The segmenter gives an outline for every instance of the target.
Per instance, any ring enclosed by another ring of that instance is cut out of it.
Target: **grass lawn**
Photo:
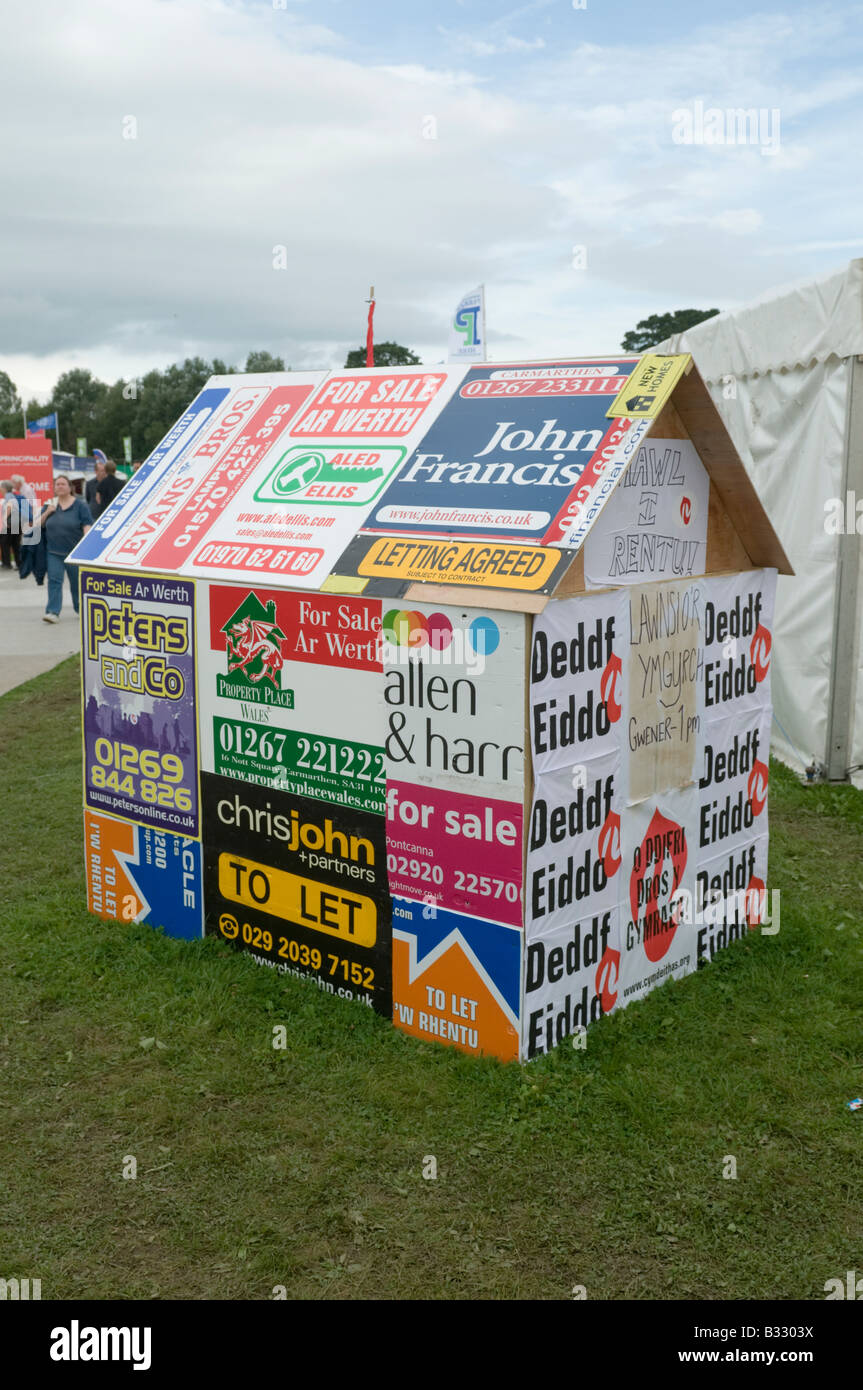
[[[85,908],[77,660],[0,698],[0,1277],[42,1278],[42,1298],[268,1299],[283,1284],[289,1298],[567,1298],[582,1284],[589,1298],[824,1299],[824,1281],[863,1267],[863,1220],[858,1192],[863,1119],[843,1104],[863,1091],[863,796],[850,788],[803,788],[785,768],[772,764],[770,887],[781,889],[781,931],[736,943],[695,976],[666,986],[590,1030],[583,1052],[567,1046],[525,1067],[475,1059],[400,1035],[384,1020],[236,955],[220,942],[180,943],[142,927],[103,924]],[[273,1025],[287,1026],[288,1050],[272,1049]],[[422,1177],[427,1155],[437,1158],[437,1180]],[[727,1155],[736,1157],[737,1180],[722,1178]],[[124,1160],[137,1158],[137,1179],[123,1180]]]

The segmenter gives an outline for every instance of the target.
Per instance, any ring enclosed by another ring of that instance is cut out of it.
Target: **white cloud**
[[[540,35],[529,41],[510,34],[505,34],[488,39],[479,38],[462,31],[454,31],[439,27],[439,33],[460,51],[474,57],[482,58],[507,54],[529,54],[545,48],[545,41]]]
[[[486,282],[492,344],[538,356],[617,349],[621,334],[647,313],[685,305],[731,305],[782,281],[827,268],[821,257],[859,245],[848,237],[863,221],[860,188],[848,177],[850,109],[861,89],[854,62],[860,7],[734,20],[655,43],[573,43],[569,51],[536,35],[515,41],[514,29],[537,5],[503,17],[480,40],[508,54],[505,81],[495,81],[496,66],[436,65],[419,36],[410,62],[366,45],[361,55],[309,5],[276,12],[269,5],[193,0],[69,0],[65,7],[34,6],[6,25],[0,64],[1,118],[22,113],[4,137],[4,216],[0,225],[0,363],[26,392],[49,390],[59,371],[80,363],[111,379],[192,353],[241,361],[252,346],[279,352],[294,366],[336,363],[363,339],[367,285],[377,285],[379,336],[408,343],[433,361],[444,353],[446,316],[467,287]],[[755,147],[685,147],[671,140],[671,112],[699,98],[718,107],[780,107],[781,150],[768,160]],[[587,246],[587,270],[572,269],[572,245]],[[287,247],[288,270],[273,270],[273,246]],[[121,137],[126,115],[137,117],[137,140]]]

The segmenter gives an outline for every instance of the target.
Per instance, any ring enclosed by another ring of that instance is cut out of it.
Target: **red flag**
[[[374,291],[372,288],[369,306],[367,328],[366,355],[366,367],[374,367],[374,352],[373,319],[375,306]]]

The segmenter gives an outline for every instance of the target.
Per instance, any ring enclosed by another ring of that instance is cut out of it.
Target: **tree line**
[[[123,436],[131,436],[134,459],[145,459],[196,396],[211,375],[235,372],[285,371],[283,360],[266,352],[250,352],[245,368],[230,367],[219,359],[188,358],[165,369],[153,369],[141,377],[107,384],[95,377],[89,369],[75,368],[60,375],[47,403],[32,399],[23,406],[15,386],[7,374],[0,371],[0,434],[9,437],[22,435],[24,414],[29,422],[58,412],[60,449],[75,454],[77,438],[86,437],[89,449],[100,448],[111,458],[123,460]]]
[[[143,460],[158,444],[212,375],[286,371],[283,358],[262,350],[249,352],[244,367],[231,366],[216,357],[211,362],[197,356],[130,380],[120,379],[109,385],[95,377],[89,369],[73,368],[60,376],[47,403],[32,399],[23,404],[15,385],[7,373],[0,371],[0,436],[21,437],[24,429],[24,415],[29,422],[58,412],[60,449],[75,454],[77,439],[86,438],[89,452],[98,447],[116,461],[124,459],[123,438],[131,435],[133,458]],[[383,366],[420,364],[420,357],[397,343],[375,343],[375,364]],[[365,347],[349,352],[346,365],[365,365]]]
[[[120,379],[108,386],[86,369],[76,367],[59,376],[48,403],[32,399],[23,406],[14,383],[6,373],[0,370],[0,436],[17,437],[23,433],[23,415],[30,421],[58,412],[60,449],[75,454],[77,439],[85,437],[90,451],[96,446],[116,460],[123,460],[123,438],[131,435],[133,458],[143,460],[154,449],[212,375],[285,371],[284,359],[264,350],[249,352],[244,367],[229,366],[220,359],[187,358],[162,370],[155,368],[136,380]],[[622,337],[623,350],[642,353],[674,333],[682,332],[719,312],[716,308],[705,310],[687,309],[649,316]],[[389,341],[374,344],[374,361],[377,366],[420,365],[421,359],[410,349]],[[348,352],[345,367],[363,367],[366,363],[366,348],[362,346]]]

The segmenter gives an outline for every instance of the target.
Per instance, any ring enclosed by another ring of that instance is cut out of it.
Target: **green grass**
[[[584,1284],[589,1298],[823,1298],[825,1280],[863,1267],[859,1166],[863,1121],[843,1104],[863,1090],[859,1012],[863,993],[863,796],[849,788],[803,788],[783,767],[772,765],[770,887],[782,889],[780,933],[737,942],[697,975],[665,987],[591,1029],[584,1052],[566,1046],[524,1068],[471,1058],[402,1036],[383,1020],[237,955],[218,942],[180,943],[145,928],[103,924],[86,912],[83,875],[78,676],[74,660],[0,698],[0,1277],[41,1277],[43,1298],[269,1298],[277,1284],[292,1298],[571,1298],[573,1285]],[[288,1048],[273,1051],[272,1029],[287,1026]],[[736,1156],[738,1180],[722,1179],[724,1156]],[[422,1178],[424,1156],[437,1157],[438,1179]],[[137,1157],[137,1180],[122,1177],[126,1155]]]

